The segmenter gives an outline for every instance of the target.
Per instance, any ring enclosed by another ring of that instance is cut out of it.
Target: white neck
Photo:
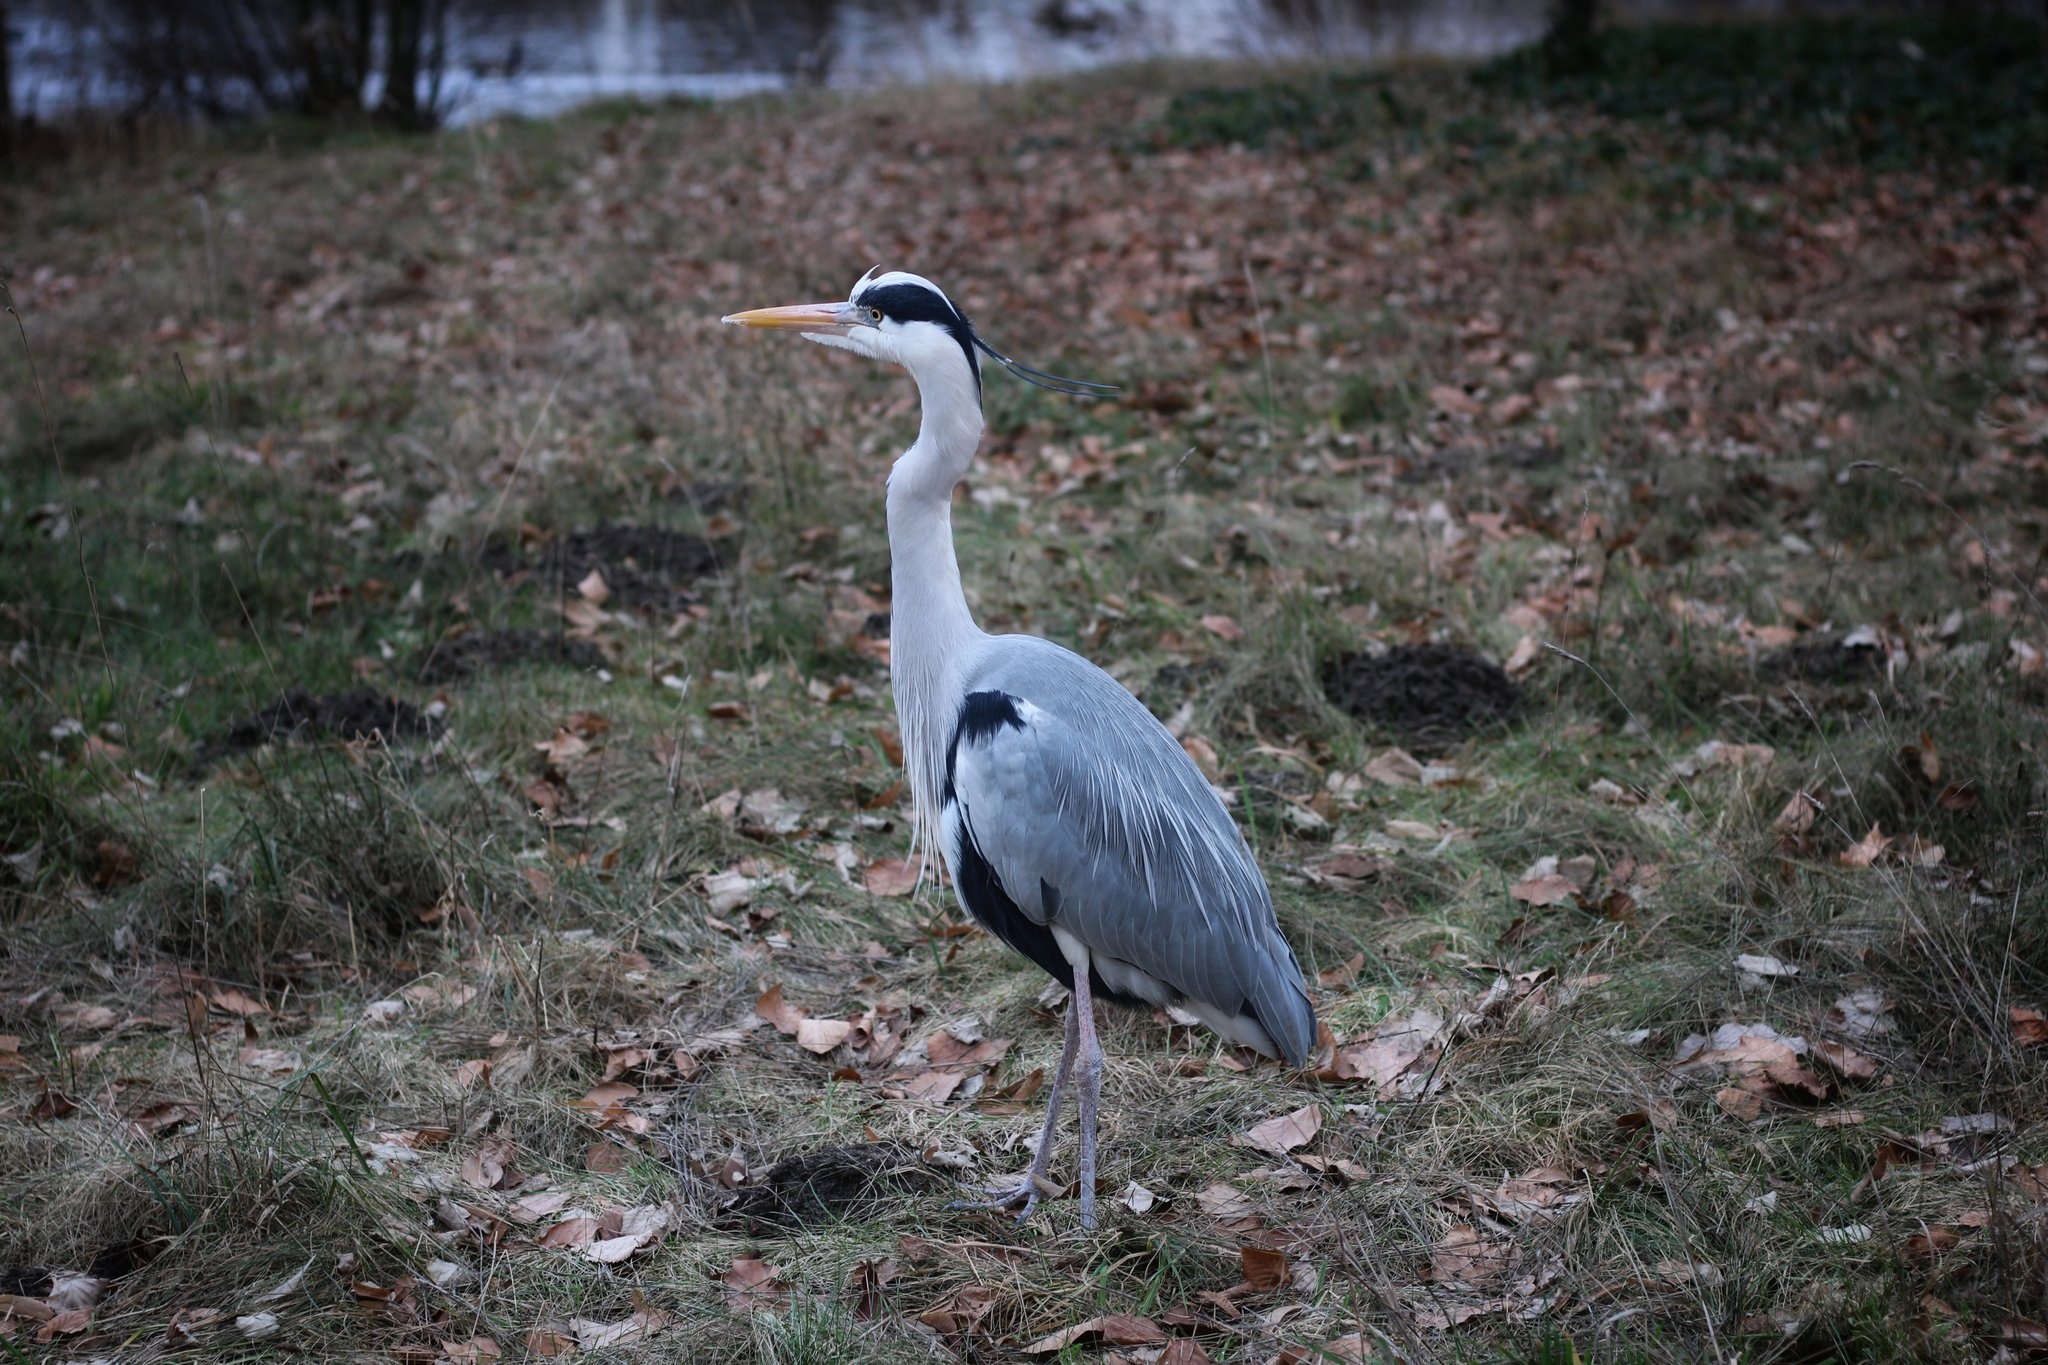
[[[963,591],[950,525],[951,496],[978,448],[984,425],[974,378],[955,352],[949,365],[942,356],[912,368],[923,405],[919,436],[892,468],[888,482],[887,519],[892,564],[891,675],[912,795],[917,842],[921,845],[935,833],[944,774],[945,748],[958,704],[957,674],[967,649],[984,636],[972,619]]]

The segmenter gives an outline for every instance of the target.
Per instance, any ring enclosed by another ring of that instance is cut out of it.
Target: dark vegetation
[[[440,77],[446,55],[447,0],[105,0],[100,6],[120,75],[132,91],[129,116],[147,111],[197,114],[213,120],[241,120],[263,115],[290,115],[316,120],[371,119],[404,131],[431,128],[438,119]]]
[[[1507,109],[1480,107],[1441,129],[1474,157],[1566,158],[1590,168],[1627,159],[1627,148],[1609,135],[1546,140],[1539,155],[1502,120],[1510,108],[1526,119],[1533,106],[1592,112],[1665,132],[1668,166],[1658,178],[1689,174],[1770,183],[1791,167],[1823,159],[1883,172],[1947,165],[1979,167],[1996,179],[2037,185],[2048,173],[2048,64],[2043,58],[2035,20],[1995,16],[1906,20],[1810,19],[1767,25],[1687,24],[1612,25],[1562,41],[1577,55],[1564,63],[1543,47],[1528,47],[1478,68],[1470,77],[1478,89],[1512,97]],[[1359,149],[1366,136],[1392,127],[1419,139],[1424,113],[1401,102],[1398,82],[1369,71],[1184,91],[1176,95],[1162,131],[1178,145],[1286,143],[1307,150]],[[1374,163],[1352,161],[1355,174]]]

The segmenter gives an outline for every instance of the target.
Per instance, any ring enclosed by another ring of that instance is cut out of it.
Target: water
[[[602,98],[727,97],[804,85],[865,87],[951,81],[1006,82],[1158,57],[1259,61],[1489,56],[1531,40],[1542,32],[1544,0],[509,0],[451,0],[449,55],[442,88],[450,120],[459,123],[508,114],[543,116]],[[44,117],[84,107],[117,110],[135,101],[109,55],[106,38],[87,21],[77,0],[15,1],[13,59],[17,110]]]

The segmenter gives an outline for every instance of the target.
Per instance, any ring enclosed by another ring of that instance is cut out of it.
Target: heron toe
[[[959,1200],[948,1203],[945,1207],[949,1211],[1007,1210],[1022,1205],[1017,1214],[1017,1222],[1027,1221],[1036,1208],[1041,1192],[1037,1181],[1028,1174],[1015,1184],[1002,1183],[984,1186],[968,1185],[962,1187],[973,1192],[990,1196],[987,1200]]]

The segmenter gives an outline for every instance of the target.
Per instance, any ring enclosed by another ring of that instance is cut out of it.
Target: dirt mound
[[[514,663],[559,663],[583,670],[603,667],[607,659],[593,642],[527,628],[472,632],[433,643],[417,653],[406,665],[406,672],[421,684],[436,684],[466,679],[481,669]]]
[[[61,1280],[70,1279],[80,1274],[102,1280],[113,1280],[125,1277],[150,1258],[154,1248],[150,1240],[138,1237],[102,1247],[84,1260],[82,1271],[75,1267],[69,1270],[38,1265],[0,1268],[0,1294],[40,1299],[47,1298]]]
[[[1398,646],[1376,656],[1357,653],[1340,656],[1324,673],[1324,691],[1330,701],[1360,719],[1384,728],[1413,749],[1445,749],[1478,730],[1513,719],[1522,710],[1522,692],[1499,666],[1469,651],[1445,645]]]
[[[1797,642],[1766,654],[1757,661],[1760,676],[1774,680],[1796,680],[1824,684],[1844,685],[1868,681],[1882,676],[1884,669],[1884,651],[1869,643],[1851,644],[1842,635],[1824,635]]]
[[[662,526],[609,522],[555,537],[530,560],[516,546],[497,544],[484,551],[483,563],[494,571],[552,585],[566,595],[595,571],[601,575],[609,591],[609,607],[673,612],[700,600],[686,585],[716,572],[736,558],[737,547],[733,538],[712,539]]]
[[[245,752],[268,743],[333,738],[355,740],[377,735],[387,742],[431,737],[438,732],[438,723],[407,702],[365,687],[316,697],[300,688],[291,688],[255,712],[233,721],[223,735],[203,745],[195,761],[203,767],[235,753]]]
[[[741,1191],[724,1211],[726,1217],[753,1224],[792,1227],[820,1222],[869,1216],[903,1195],[933,1187],[939,1178],[923,1166],[916,1148],[904,1144],[882,1143],[825,1146],[781,1157],[754,1185]]]

